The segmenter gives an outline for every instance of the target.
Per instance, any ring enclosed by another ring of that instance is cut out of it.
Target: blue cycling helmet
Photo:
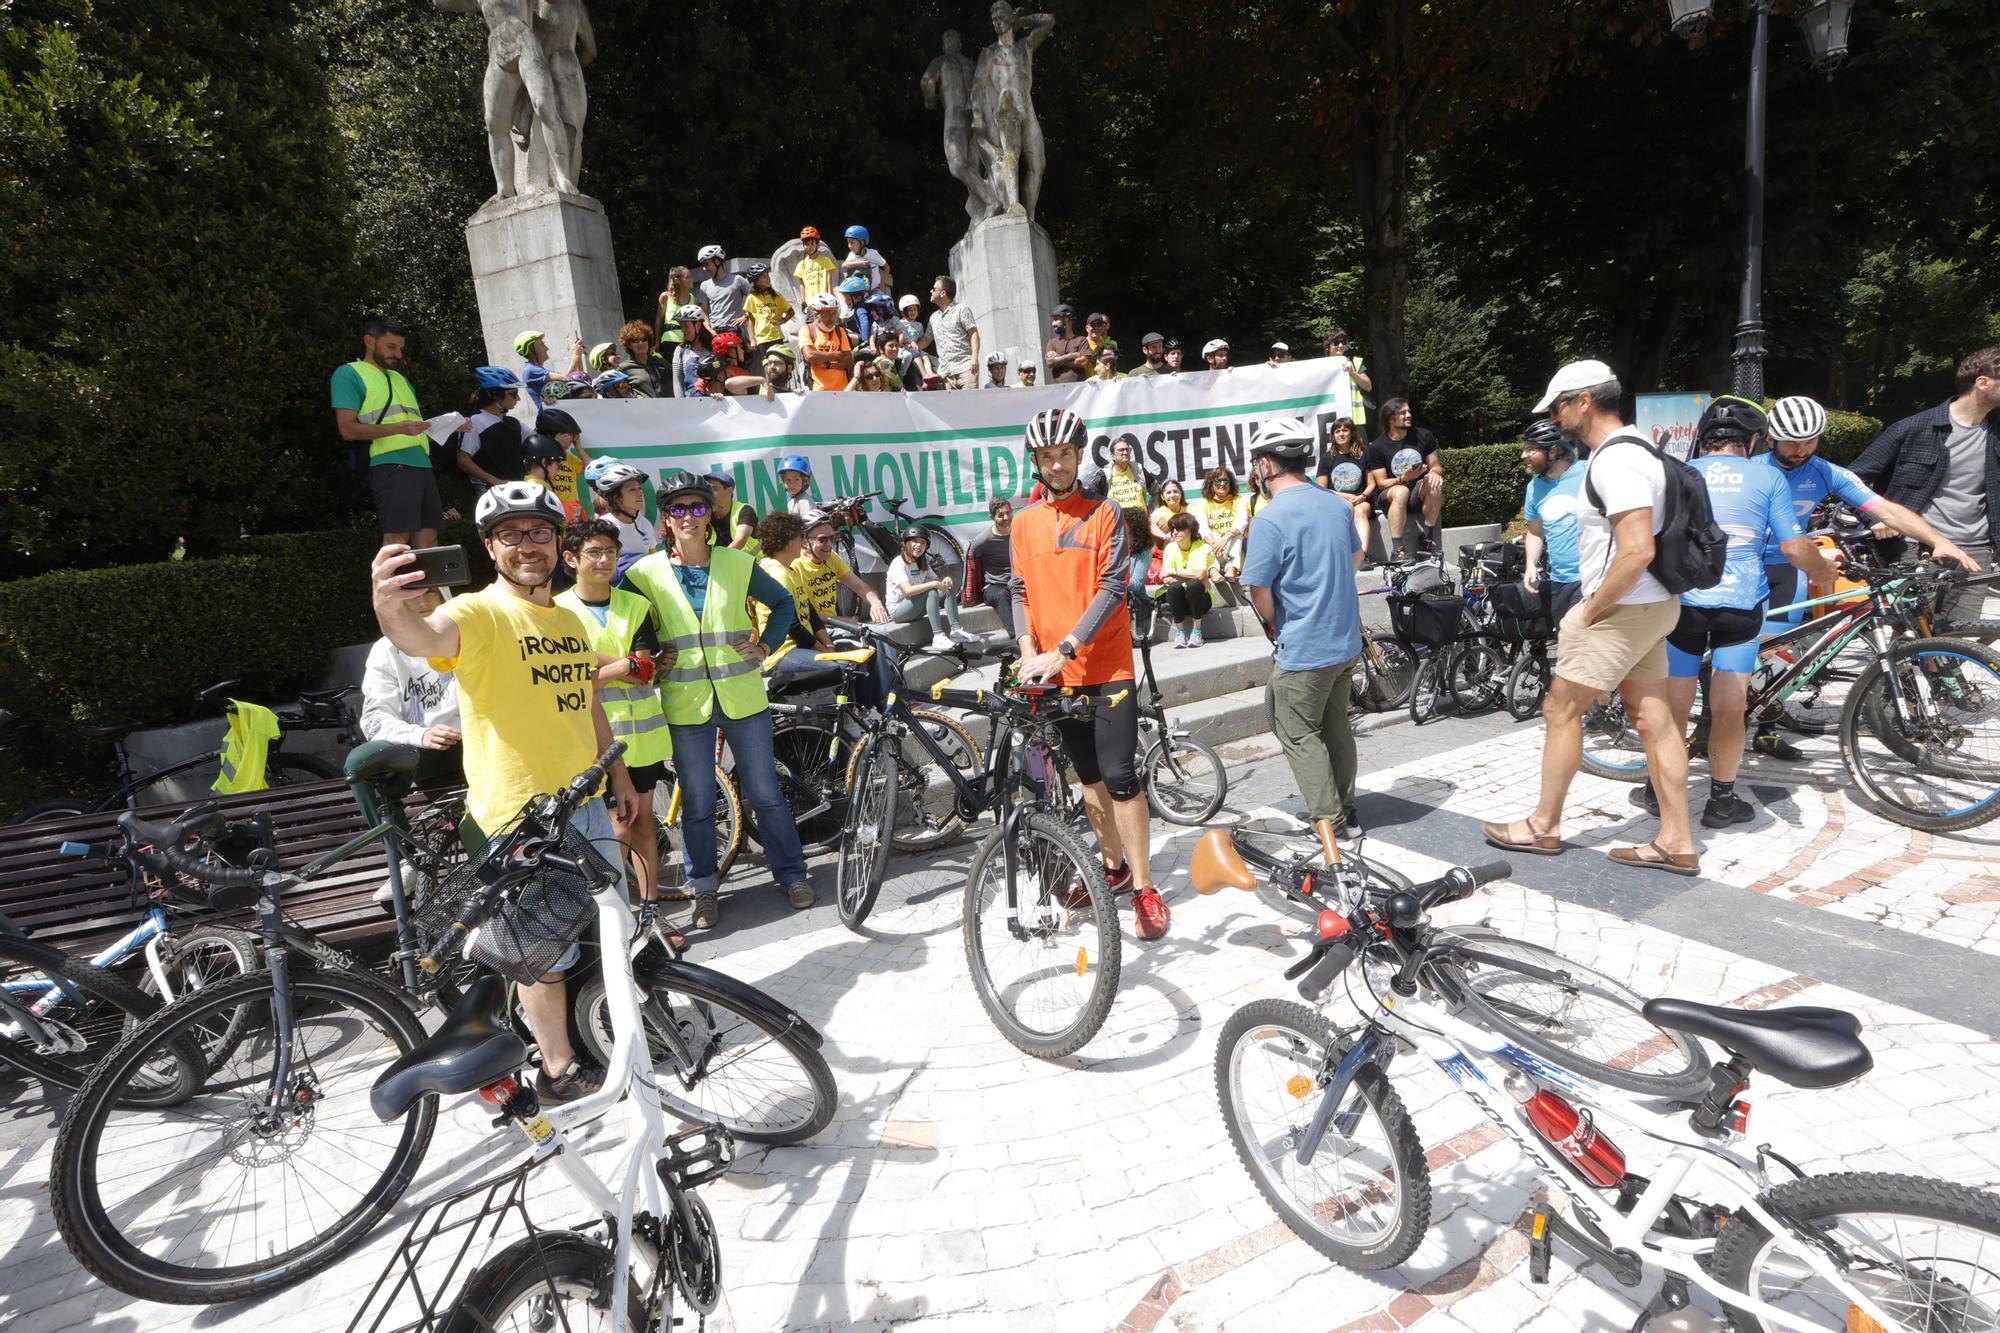
[[[583,469],[581,475],[583,481],[588,485],[592,485],[610,468],[622,465],[620,460],[613,456],[605,455],[592,459]]]
[[[494,390],[520,387],[520,380],[514,372],[504,368],[492,366],[481,366],[474,371],[477,384],[480,389]]]
[[[862,293],[868,290],[867,281],[858,275],[851,275],[842,281],[837,288],[841,292],[853,295]]]
[[[863,226],[856,224],[845,228],[844,236],[849,239],[858,239],[865,245],[870,243],[870,236],[868,230]]]
[[[780,456],[776,470],[781,473],[785,471],[797,471],[810,478],[812,473],[809,461],[805,456],[797,454]]]

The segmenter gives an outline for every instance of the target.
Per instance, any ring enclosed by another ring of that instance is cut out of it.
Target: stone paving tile
[[[1330,1265],[1275,1218],[1236,1159],[1217,1107],[1212,1068],[1219,1026],[1249,999],[1291,995],[1279,972],[1302,949],[1301,927],[1246,894],[1200,900],[1177,869],[1161,877],[1175,916],[1171,937],[1153,946],[1124,939],[1125,985],[1103,1033],[1075,1057],[1049,1063],[1026,1058],[994,1033],[967,980],[957,914],[970,839],[922,863],[902,859],[864,938],[844,932],[828,907],[698,947],[696,956],[791,1002],[822,1028],[842,1099],[833,1125],[811,1145],[744,1152],[733,1172],[703,1189],[724,1238],[725,1297],[710,1329],[1220,1330],[1225,1329],[1624,1330],[1635,1314],[1624,1292],[1559,1260],[1548,1288],[1526,1283],[1521,1218],[1541,1187],[1520,1155],[1436,1070],[1406,1059],[1393,1075],[1433,1161],[1434,1225],[1410,1263],[1392,1273],[1356,1274]],[[1756,1132],[1808,1166],[1920,1171],[1991,1187],[2000,1184],[2000,1049],[1984,1036],[1809,976],[1535,891],[1540,865],[1443,913],[1557,946],[1640,989],[1724,1001],[1832,1004],[1861,1014],[1878,1066],[1847,1088],[1805,1094],[1759,1083],[1753,1093]],[[0,1095],[0,1333],[94,1330],[341,1330],[417,1205],[454,1181],[475,1178],[514,1151],[471,1105],[448,1108],[423,1175],[389,1225],[334,1270],[255,1306],[206,1310],[138,1304],[96,1286],[71,1264],[50,1222],[44,1188],[54,1109],[38,1089],[4,1082]],[[1772,822],[1710,839],[1703,872],[1728,884],[1992,952],[2000,895],[1986,896],[1983,843],[1941,837],[1924,846],[1837,791],[1808,785],[1774,806]],[[1364,788],[1471,819],[1517,814],[1535,779],[1539,732],[1490,719],[1416,728],[1375,719],[1365,742]],[[1617,785],[1580,778],[1570,832],[1591,846],[1620,841],[1638,822]],[[1284,806],[1295,790],[1266,745],[1229,746],[1241,808]],[[1414,878],[1436,872],[1421,822],[1383,830],[1376,851]],[[533,1211],[547,1225],[575,1218],[556,1177],[539,1175]],[[1158,829],[1155,865],[1183,866],[1196,831]],[[617,1137],[605,1131],[580,1145],[588,1160],[604,1162]],[[1752,784],[1789,780],[1755,769]]]

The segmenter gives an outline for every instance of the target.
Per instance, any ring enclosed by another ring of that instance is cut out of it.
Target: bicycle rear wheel
[[[1525,645],[1509,670],[1503,689],[1503,698],[1508,714],[1516,721],[1527,721],[1539,713],[1551,679],[1549,666],[1545,651]]]
[[[1432,965],[1464,1002],[1472,1019],[1509,1037],[1530,1051],[1592,1080],[1643,1095],[1695,1100],[1708,1091],[1710,1062],[1699,1043],[1686,1034],[1658,1027],[1642,1014],[1644,1000],[1621,982],[1545,947],[1510,938],[1496,931],[1475,927],[1449,930],[1448,940],[1459,947],[1438,957]],[[1558,975],[1556,979],[1535,975],[1524,967]]]
[[[206,925],[173,932],[162,960],[175,999],[237,977],[258,971],[263,966],[255,936],[226,927]],[[198,1039],[207,1068],[221,1066],[241,1039],[252,1017],[249,1005],[221,1015]],[[140,971],[138,987],[158,1004],[158,980],[149,966]],[[142,1018],[128,1017],[126,1031],[137,1028]]]
[[[1365,711],[1376,713],[1393,711],[1406,705],[1416,680],[1418,663],[1408,650],[1392,639],[1364,635],[1364,646],[1355,677],[1354,700]]]
[[[1040,809],[1024,811],[1013,829],[1014,907],[1009,906],[1004,823],[990,834],[976,855],[965,882],[964,944],[977,995],[1001,1034],[1021,1050],[1046,1059],[1070,1054],[1090,1041],[1108,1015],[1117,990],[1121,953],[1119,924],[1101,863],[1063,822]]]
[[[1189,736],[1177,736],[1170,733],[1154,740],[1143,755],[1140,769],[1151,809],[1158,817],[1175,824],[1191,826],[1203,824],[1219,810],[1227,796],[1228,783],[1225,767],[1216,752],[1205,743]]]
[[[1445,670],[1452,701],[1457,711],[1466,716],[1474,716],[1503,705],[1511,662],[1500,641],[1485,636],[1461,640],[1450,649]]]
[[[111,973],[53,947],[14,936],[0,935],[0,983],[6,983],[11,1001],[28,1010],[46,993],[41,981],[59,981],[70,989],[38,1019],[53,1040],[45,1045],[0,1012],[0,1061],[61,1089],[75,1090],[84,1084],[93,1068],[116,1047],[126,1026],[143,1021],[160,1011],[159,1001]],[[152,1064],[138,1070],[126,1095],[133,1105],[170,1105],[192,1095],[208,1071],[199,1043],[187,1039],[162,1048]]]
[[[920,741],[905,735],[895,770],[898,784],[893,844],[897,851],[922,851],[947,845],[962,835],[967,824],[960,814],[956,788]],[[971,782],[982,769],[981,750],[969,731],[956,719],[935,710],[915,708],[909,710],[914,725],[922,727],[963,780]],[[872,736],[855,748],[847,769],[847,791],[855,792],[861,755],[872,743]]]
[[[110,1287],[140,1299],[182,1304],[216,1304],[280,1290],[326,1267],[363,1239],[413,1181],[436,1126],[437,1099],[421,1099],[399,1123],[382,1124],[369,1103],[373,1081],[385,1066],[417,1046],[426,1036],[403,996],[362,974],[306,971],[291,980],[293,1019],[290,1080],[268,1107],[277,1048],[271,1010],[275,980],[270,972],[252,973],[185,996],[127,1036],[86,1079],[57,1138],[50,1186],[57,1225],[76,1260]],[[129,1086],[169,1048],[211,1029],[245,1007],[254,1020],[227,1060],[184,1102],[162,1109],[121,1106]]]
[[[592,1333],[612,1326],[608,1279],[615,1257],[611,1247],[573,1232],[546,1232],[512,1242],[470,1276],[442,1323],[443,1333]],[[625,1327],[633,1331],[651,1328],[655,1323],[644,1296],[627,1280]]]
[[[897,820],[899,763],[895,747],[878,745],[873,736],[857,750],[849,781],[849,808],[841,836],[836,872],[836,902],[841,921],[851,930],[859,930],[880,895]]]
[[[1587,772],[1610,781],[1634,783],[1646,780],[1647,768],[1643,745],[1635,729],[1627,719],[1621,698],[1615,693],[1586,711],[1583,720],[1584,733],[1581,766]]]
[[[843,770],[834,767],[833,732],[812,723],[791,723],[780,728],[774,733],[773,746],[780,789],[791,809],[801,844],[809,847],[829,843],[840,836],[843,821],[846,790],[837,786]],[[756,837],[754,826],[745,829],[750,836]]]
[[[740,796],[731,776],[718,766],[716,773],[717,797],[715,820],[718,879],[727,876],[742,846],[744,822]],[[653,794],[657,844],[661,850],[661,867],[685,864],[681,826],[678,780],[656,786]]]
[[[1969,640],[1919,639],[1894,644],[1887,657],[1871,665],[1854,687],[1841,720],[1840,739],[1843,759],[1855,782],[1885,816],[1905,826],[1936,832],[1960,830],[1986,823],[2000,813],[2000,655]]]

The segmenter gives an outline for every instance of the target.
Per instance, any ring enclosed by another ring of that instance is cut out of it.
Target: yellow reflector
[[[1887,1333],[1883,1326],[1860,1310],[1857,1306],[1849,1305],[1845,1324],[1847,1333]]]
[[[1077,955],[1075,967],[1077,975],[1081,976],[1086,973],[1088,966],[1087,949],[1079,948]]]
[[[1312,1081],[1307,1077],[1301,1074],[1295,1074],[1286,1083],[1286,1091],[1295,1098],[1302,1099],[1309,1095],[1312,1089]]]
[[[1547,1214],[1538,1212],[1534,1215],[1532,1226],[1532,1238],[1540,1241],[1545,1235],[1547,1224]]]

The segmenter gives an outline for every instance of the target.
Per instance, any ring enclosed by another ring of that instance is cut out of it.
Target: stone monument
[[[1045,165],[1043,134],[1032,105],[1033,52],[1049,35],[1055,22],[1050,15],[1020,14],[1005,0],[996,0],[990,11],[996,41],[980,51],[976,63],[964,56],[956,31],[943,34],[943,52],[926,71],[920,84],[927,105],[943,107],[946,168],[968,189],[966,208],[973,225],[950,253],[949,267],[959,286],[958,299],[970,306],[982,332],[983,346],[1006,351],[1013,366],[1025,359],[1039,366],[1057,296],[1054,244],[1033,218]]]
[[[601,203],[579,191],[587,98],[582,69],[596,58],[595,40],[584,0],[432,0],[438,11],[481,14],[489,30],[482,102],[496,193],[471,217],[466,234],[489,364],[519,368],[522,359],[512,350],[515,336],[526,328],[542,329],[551,348],[563,348],[578,336],[588,345],[615,339],[623,319],[608,219]]]

